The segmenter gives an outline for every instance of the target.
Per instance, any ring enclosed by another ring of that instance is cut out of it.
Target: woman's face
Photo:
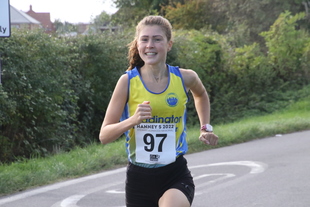
[[[146,65],[158,65],[164,63],[165,65],[166,61],[167,52],[171,49],[172,45],[172,41],[168,41],[166,35],[161,27],[157,25],[152,25],[154,26],[145,26],[140,30],[137,41],[137,45],[140,57],[141,57],[145,64]]]

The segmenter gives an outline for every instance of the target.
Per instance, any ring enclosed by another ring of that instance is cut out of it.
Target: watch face
[[[207,131],[208,132],[212,132],[213,131],[213,127],[209,124],[205,124],[207,125],[204,125],[200,128],[203,130]]]
[[[206,131],[211,132],[213,131],[213,127],[211,125],[207,124],[205,125],[206,127]]]

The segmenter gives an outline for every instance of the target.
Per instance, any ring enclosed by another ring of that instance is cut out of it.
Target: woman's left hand
[[[208,145],[217,145],[218,141],[218,136],[216,135],[212,132],[201,132],[200,137],[199,135],[199,140]]]

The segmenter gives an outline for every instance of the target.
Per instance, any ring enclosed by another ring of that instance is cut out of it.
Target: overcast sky
[[[53,23],[55,19],[59,19],[63,22],[66,21],[72,23],[87,23],[89,22],[103,11],[105,11],[109,14],[112,14],[116,12],[116,8],[113,5],[111,0],[10,0],[10,5],[14,7],[19,10],[21,10],[25,12],[29,11],[30,5],[32,5],[33,11],[38,12],[49,12],[51,16],[51,20]]]

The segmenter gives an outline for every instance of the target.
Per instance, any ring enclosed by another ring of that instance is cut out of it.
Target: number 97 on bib
[[[175,161],[176,157],[176,139],[175,124],[157,123],[142,123],[135,127],[136,152],[136,162],[148,164],[169,164]]]

